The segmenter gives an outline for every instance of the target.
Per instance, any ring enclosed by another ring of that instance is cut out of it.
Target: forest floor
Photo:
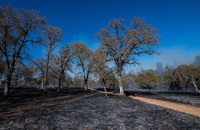
[[[137,99],[133,99],[128,96],[132,95],[136,97],[138,96],[152,99],[156,99],[185,104],[193,106],[200,107],[200,95],[193,93],[153,92],[147,92],[149,91],[141,92],[140,91],[134,92],[127,92],[127,96],[120,96],[114,95],[104,96],[104,94],[93,91],[86,91],[82,89],[65,89],[60,92],[53,90],[49,90],[45,93],[39,90],[31,89],[12,89],[9,99],[0,96],[0,130],[8,130],[6,129],[14,130],[18,129],[21,130],[25,129],[34,130],[83,130],[142,130],[150,129],[163,130],[200,130],[200,118],[197,116],[190,115],[167,108],[154,105],[141,101]],[[2,96],[2,90],[0,90],[1,94]]]

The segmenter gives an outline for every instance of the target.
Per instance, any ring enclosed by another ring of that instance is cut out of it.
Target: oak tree
[[[73,51],[72,53],[72,50],[71,45],[67,45],[61,49],[59,53],[59,55],[53,55],[52,61],[53,63],[53,67],[52,67],[55,74],[56,72],[56,74],[58,78],[58,90],[62,89],[63,83],[63,81],[65,77],[65,71],[67,70],[71,71],[72,69],[73,59],[75,55]]]
[[[10,6],[3,6],[1,7],[0,8],[0,52],[6,64],[5,72],[6,78],[4,90],[4,96],[8,96],[9,94],[9,90],[11,83],[13,73],[15,69],[16,63],[18,60],[23,59],[26,54],[27,54],[26,51],[28,44],[33,43],[37,44],[40,43],[40,38],[33,38],[29,36],[35,31],[41,28],[45,22],[45,19],[39,15],[37,11],[33,10],[27,10],[20,8],[14,8]]]
[[[33,61],[32,61],[31,65],[33,66],[35,74],[37,78],[37,82],[40,82],[41,84],[41,89],[45,88],[44,87],[44,83],[45,71],[45,59],[41,58],[39,58],[37,59]]]
[[[100,50],[99,49],[97,50],[93,53],[92,61],[91,61],[93,64],[93,73],[98,77],[100,82],[103,86],[105,93],[106,97],[107,96],[106,83],[106,79],[105,79],[106,77],[109,73],[109,69],[107,64],[106,63],[106,57],[105,53],[104,53]]]
[[[172,77],[172,81],[171,84],[170,89],[185,89],[191,85],[189,84],[193,84],[193,85],[195,88],[196,92],[200,92],[198,86],[200,85],[199,81],[200,83],[200,68],[195,66],[181,65],[178,66],[178,67],[174,69]]]
[[[109,22],[108,26],[102,29],[101,30],[101,31],[96,34],[97,40],[98,38],[101,42],[101,50],[106,54],[108,58],[107,60],[110,61],[114,62],[115,66],[115,71],[118,76],[118,82],[120,90],[120,94],[124,96],[124,92],[123,77],[123,73],[124,67],[128,64],[139,64],[137,57],[146,54],[150,55],[156,53],[157,55],[157,51],[153,48],[159,45],[157,42],[158,36],[156,32],[158,30],[151,27],[151,26],[145,23],[144,23],[143,19],[139,18],[134,18],[130,26],[128,26],[124,25],[123,20],[124,19],[115,19]]]
[[[138,74],[135,79],[136,82],[141,88],[146,89],[151,89],[155,87],[157,87],[158,83],[157,82],[157,78],[158,78],[155,74],[153,70],[148,70],[144,71],[144,70]]]
[[[76,55],[77,62],[76,66],[81,68],[81,71],[83,75],[84,81],[84,86],[87,91],[88,85],[88,81],[89,77],[92,72],[92,68],[93,66],[91,61],[92,57],[92,53],[93,53],[87,46],[87,45],[81,42],[76,42],[72,44],[73,53]]]
[[[43,90],[46,91],[46,87],[48,82],[48,75],[50,59],[52,55],[53,50],[54,50],[57,45],[58,42],[60,42],[62,35],[62,30],[60,28],[52,26],[45,26],[43,32],[44,43],[46,47],[47,51],[46,49],[46,62],[45,69],[44,82],[45,82]]]

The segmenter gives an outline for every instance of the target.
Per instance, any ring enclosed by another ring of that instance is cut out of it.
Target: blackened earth
[[[110,95],[106,97],[102,94],[93,91],[86,91],[82,89],[65,89],[59,92],[55,90],[49,90],[45,93],[39,90],[29,89],[17,89],[11,91],[11,97],[8,99],[1,96],[0,99],[0,130],[8,130],[6,129],[15,130],[61,130],[151,130],[200,130],[200,118],[179,112],[149,104],[136,100],[130,98],[126,96],[116,96]],[[162,93],[158,93],[148,94],[143,93],[139,95],[146,96],[152,95],[155,99],[157,94],[159,96],[156,98],[162,97]],[[181,100],[184,96],[186,97],[190,97],[198,100],[199,96],[194,96],[185,94],[181,94]],[[170,97],[170,92],[166,95]],[[174,93],[171,93],[172,97],[174,96]],[[165,93],[163,97],[166,97]]]

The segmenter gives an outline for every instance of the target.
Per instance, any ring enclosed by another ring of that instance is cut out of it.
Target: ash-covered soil
[[[108,130],[150,130],[148,129],[157,130],[200,130],[200,118],[168,109],[149,104],[136,100],[130,98],[125,96],[112,96],[110,95],[107,97],[101,94],[94,92],[86,91],[79,89],[67,89],[60,92],[51,91],[44,93],[34,90],[29,90],[26,96],[25,90],[20,90],[24,92],[17,95],[16,92],[9,100],[1,97],[0,102],[0,130],[8,129],[13,130],[20,129],[39,130]],[[25,94],[25,96],[21,95]]]
[[[200,93],[190,92],[172,92],[156,91],[135,91],[137,92],[133,91],[128,91],[129,95],[134,95],[150,98],[156,99],[160,100],[169,101],[180,103],[186,104],[194,106],[196,106],[200,107]]]

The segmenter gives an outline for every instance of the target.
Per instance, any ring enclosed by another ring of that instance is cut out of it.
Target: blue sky
[[[107,25],[108,21],[109,21],[115,18],[124,18],[126,24],[129,24],[133,17],[138,16],[144,18],[146,23],[150,24],[154,27],[159,29],[158,33],[160,36],[159,42],[161,43],[159,50],[162,54],[159,56],[148,56],[140,57],[139,60],[141,62],[141,66],[132,67],[127,67],[127,71],[133,68],[136,70],[142,67],[142,68],[146,69],[155,67],[156,62],[161,62],[165,65],[167,64],[176,66],[180,64],[187,64],[193,61],[194,57],[200,53],[200,0],[1,0],[0,5],[4,5],[9,4],[15,7],[21,7],[27,9],[31,9],[38,10],[42,16],[45,16],[48,20],[48,24],[60,27],[63,31],[63,37],[62,41],[59,46],[60,47],[67,43],[72,43],[75,41],[80,41],[85,42],[93,51],[98,47],[99,43],[95,38],[95,34],[102,28]],[[42,57],[44,54],[44,50],[40,48],[38,49],[32,49],[31,52],[39,51],[36,53],[34,53],[34,57]]]

